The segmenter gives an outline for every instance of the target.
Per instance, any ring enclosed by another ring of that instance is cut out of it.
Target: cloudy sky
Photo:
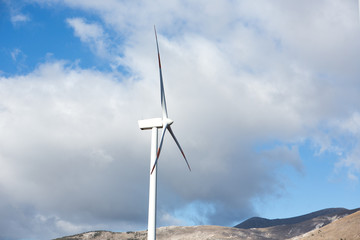
[[[310,0],[298,1],[278,0],[200,1],[178,0],[173,1],[67,0],[0,0],[0,238],[6,240],[43,240],[98,229],[117,231],[143,230],[147,228],[149,160],[151,132],[138,129],[137,120],[161,116],[159,81],[153,25],[157,26],[169,116],[175,120],[173,128],[187,156],[193,171],[189,172],[175,144],[167,134],[159,162],[158,187],[158,226],[212,224],[232,226],[249,217],[258,216],[273,218],[290,217],[329,207],[358,208],[360,196],[360,28],[357,0]]]

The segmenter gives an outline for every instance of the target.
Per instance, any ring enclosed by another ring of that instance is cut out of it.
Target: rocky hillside
[[[320,228],[329,224],[338,219],[356,212],[360,209],[356,209],[350,210],[343,208],[330,208],[291,218],[279,219],[273,219],[273,220],[261,218],[251,218],[247,220],[236,226],[237,228],[250,229],[253,231],[265,230],[267,235],[265,236],[269,236],[273,239],[287,239],[295,237],[316,229]]]
[[[325,240],[323,239],[332,240],[360,240],[360,211],[355,213],[340,219],[330,224],[319,229],[316,229],[305,234],[301,236],[293,238],[292,240]]]
[[[231,239],[252,239],[257,240],[272,239],[270,238],[264,238],[263,233],[249,230],[245,230],[234,228],[229,227],[213,226],[202,226],[180,227],[170,226],[172,227],[162,227],[157,229],[157,240],[200,240],[204,239],[208,240]],[[94,232],[90,232],[72,236],[56,239],[57,240],[147,240],[147,232],[145,231],[135,232],[117,233],[101,231]]]
[[[278,219],[268,219],[264,218],[256,217],[251,218],[235,226],[237,228],[247,229],[254,228],[265,228],[274,226],[285,225],[297,224],[303,222],[320,217],[327,217],[331,218],[335,216],[340,217],[351,214],[359,210],[360,210],[360,209],[349,210],[344,208],[329,208],[307,214],[295,217],[290,218]]]
[[[285,219],[277,219],[273,220],[257,218],[250,219],[236,226],[245,226],[248,228],[211,226],[171,227],[163,227],[157,229],[157,240],[163,240],[167,239],[176,240],[198,240],[241,239],[264,240],[287,239],[298,240],[302,239],[306,240],[311,239],[315,240],[320,239],[360,239],[360,211],[343,209],[335,208],[337,209],[327,209],[293,218]],[[117,233],[104,231],[96,231],[55,239],[58,240],[147,240],[147,231]],[[251,223],[260,226],[265,223],[268,227],[251,227]],[[254,221],[260,219],[260,222]]]

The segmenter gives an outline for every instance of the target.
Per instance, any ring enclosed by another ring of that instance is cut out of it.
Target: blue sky
[[[117,231],[145,230],[147,225],[147,215],[150,132],[138,129],[137,120],[161,116],[158,72],[153,25],[157,26],[169,116],[175,120],[173,127],[193,170],[189,174],[175,144],[166,138],[159,163],[158,226],[212,224],[231,226],[253,216],[272,218],[291,217],[330,207],[357,208],[360,197],[359,181],[360,173],[360,81],[360,27],[357,1],[328,0],[292,2],[283,0],[265,1],[223,1],[219,2],[197,1],[143,1],[35,0],[19,1],[1,0],[0,5],[0,150],[0,239],[48,239],[98,229]]]
[[[85,16],[89,19],[92,19],[92,15],[74,10],[62,8],[50,10],[45,7],[41,7],[36,4],[22,4],[14,2],[9,5],[21,5],[21,14],[26,17],[24,20],[19,20],[15,22],[11,22],[11,12],[6,10],[9,4],[2,3],[2,32],[6,38],[2,38],[2,58],[4,65],[3,69],[8,73],[19,73],[19,69],[24,73],[30,72],[39,64],[44,62],[50,58],[59,59],[65,59],[74,62],[77,60],[81,61],[80,65],[83,67],[92,67],[96,65],[98,68],[106,66],[102,62],[95,57],[87,47],[82,45],[80,40],[73,35],[73,31],[65,20],[73,16]],[[16,48],[20,51],[16,55],[17,61],[14,60],[11,54],[16,52]]]

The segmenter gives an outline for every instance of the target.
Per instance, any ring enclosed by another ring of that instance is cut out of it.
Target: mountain
[[[179,227],[175,226],[157,228],[157,240],[163,240],[167,239],[176,240],[213,240],[230,239],[273,240],[279,239],[304,240],[333,239],[360,239],[360,209],[349,210],[342,208],[331,208],[292,218],[279,219],[251,218],[241,223],[235,227],[205,226]],[[94,231],[56,239],[57,240],[145,240],[147,239],[147,231],[117,233],[104,231]]]
[[[331,208],[313,212],[308,214],[290,218],[278,219],[269,219],[254,217],[256,218],[251,218],[235,226],[237,228],[246,229],[250,229],[254,231],[258,231],[261,229],[266,229],[267,236],[271,237],[273,239],[286,239],[301,235],[313,230],[320,228],[329,224],[336,220],[348,215],[356,212],[360,210],[360,208],[358,209],[349,210],[344,208]]]
[[[300,223],[309,220],[319,217],[324,216],[329,217],[338,216],[342,216],[354,213],[360,209],[349,210],[344,208],[329,208],[307,214],[295,217],[290,218],[278,219],[272,219],[272,220],[264,218],[256,217],[251,218],[235,226],[237,228],[245,229],[258,228],[264,228],[282,225],[287,225]]]

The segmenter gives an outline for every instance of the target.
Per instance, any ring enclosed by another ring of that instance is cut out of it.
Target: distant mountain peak
[[[270,219],[258,217],[254,217],[250,218],[239,224],[234,227],[244,229],[259,228],[264,228],[282,225],[298,224],[299,223],[319,217],[324,216],[332,217],[336,215],[342,216],[354,213],[360,209],[357,209],[349,210],[345,208],[329,208],[317,211],[307,214],[299,216],[289,218],[277,219]]]

